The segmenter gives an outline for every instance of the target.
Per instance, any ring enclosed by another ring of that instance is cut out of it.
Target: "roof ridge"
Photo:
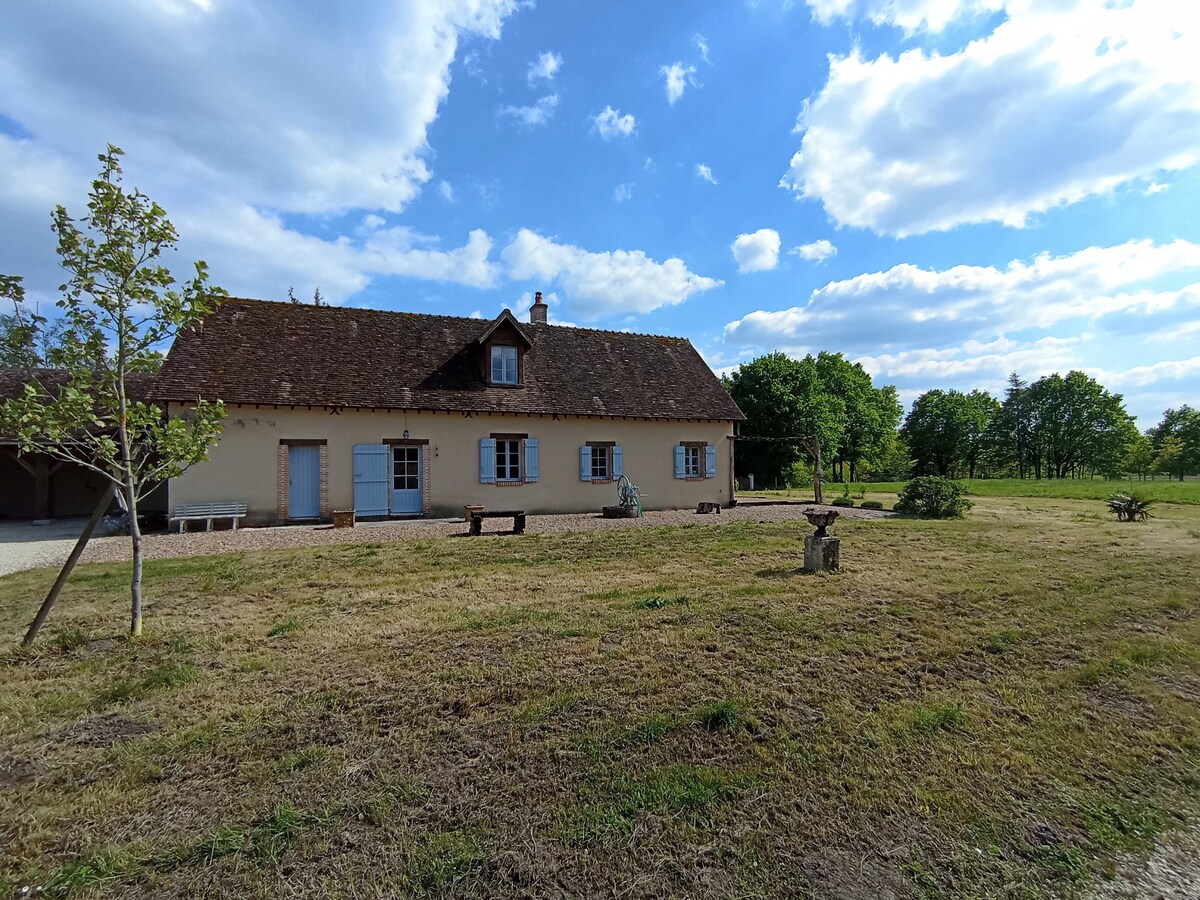
[[[459,316],[445,314],[382,309],[368,306],[336,306],[326,305],[318,306],[307,303],[294,303],[289,300],[275,300],[259,298],[237,297],[221,298],[220,304],[236,303],[273,305],[287,307],[295,307],[307,310],[348,311],[362,311],[379,314],[437,319],[451,319],[457,321],[488,322],[494,321],[499,316],[490,318],[485,317]],[[556,324],[535,325],[517,320],[517,325],[523,328],[541,328],[545,327],[592,333],[655,338],[691,343],[690,338],[678,335],[668,335],[652,333]],[[503,308],[509,311],[515,318],[515,314],[507,307]]]

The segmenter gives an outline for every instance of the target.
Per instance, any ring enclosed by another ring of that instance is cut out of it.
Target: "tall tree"
[[[739,442],[735,458],[738,472],[743,474],[754,473],[764,484],[783,479],[791,465],[805,456],[805,450],[795,438],[806,435],[815,435],[820,439],[823,457],[832,458],[839,451],[844,431],[845,403],[824,390],[816,362],[812,357],[796,360],[782,353],[772,353],[741,366],[726,381],[727,390],[748,418],[741,428],[741,434],[752,439]]]
[[[177,234],[163,209],[139,191],[127,192],[121,185],[120,149],[110,145],[99,157],[102,168],[89,193],[88,214],[78,223],[59,205],[51,217],[62,265],[69,275],[57,304],[65,322],[59,345],[52,350],[48,363],[67,372],[67,384],[53,391],[32,379],[21,396],[0,406],[0,429],[15,435],[23,452],[39,451],[77,463],[111,482],[128,515],[133,557],[130,632],[136,637],[142,630],[142,539],[138,518],[138,503],[153,487],[204,459],[219,433],[224,412],[221,402],[199,402],[184,416],[168,417],[163,407],[130,396],[130,375],[155,369],[162,359],[159,349],[180,330],[193,325],[212,309],[224,292],[209,285],[205,263],[196,261],[194,277],[178,283],[159,257],[176,246]],[[26,307],[20,278],[0,275],[0,296],[11,300],[21,327],[37,337],[49,326],[46,319]]]
[[[1186,405],[1166,410],[1160,423],[1152,428],[1148,433],[1159,457],[1159,470],[1182,480],[1186,475],[1200,473],[1200,411]]]
[[[1026,393],[1026,411],[1034,464],[1040,478],[1043,467],[1048,478],[1062,478],[1092,473],[1115,474],[1137,432],[1132,418],[1124,409],[1122,395],[1110,393],[1094,379],[1082,372],[1072,371],[1065,376],[1054,374],[1042,378],[1030,385]]]
[[[857,480],[860,467],[868,461],[878,463],[888,452],[902,413],[895,389],[892,385],[877,389],[861,364],[848,362],[840,353],[820,352],[815,360],[823,392],[843,401],[842,438],[832,457],[842,479]]]
[[[953,390],[931,390],[918,397],[905,420],[901,435],[908,447],[914,463],[913,474],[958,477],[965,474],[972,478],[985,449],[992,419],[1000,410],[1000,404],[986,392],[974,391],[968,394]]]

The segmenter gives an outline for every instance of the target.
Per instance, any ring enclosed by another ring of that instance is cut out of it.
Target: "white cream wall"
[[[342,411],[338,416],[321,409],[278,409],[230,406],[221,440],[208,459],[170,483],[170,505],[210,501],[245,501],[251,519],[270,521],[277,519],[277,449],[281,440],[323,439],[328,441],[330,503],[333,509],[353,508],[353,446],[401,438],[406,426],[412,439],[429,439],[430,475],[428,489],[434,515],[461,515],[464,504],[481,503],[492,509],[522,508],[531,513],[596,511],[617,502],[615,484],[593,484],[579,480],[579,447],[589,441],[612,441],[622,446],[624,471],[642,490],[648,509],[687,508],[702,500],[728,504],[730,496],[729,422],[675,422],[481,415],[466,418],[460,413]],[[540,479],[534,484],[507,486],[479,483],[479,440],[494,433],[525,433],[539,441]],[[717,477],[700,481],[675,480],[673,449],[681,441],[703,441],[716,446]],[[184,407],[173,403],[171,413],[179,414]]]

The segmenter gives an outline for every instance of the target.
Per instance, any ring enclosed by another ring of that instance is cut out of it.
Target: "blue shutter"
[[[492,438],[481,438],[480,443],[480,483],[491,484],[495,482],[496,440]]]
[[[623,454],[621,445],[612,447],[612,478],[617,479],[623,475]]]
[[[388,447],[384,445],[355,445],[353,449],[354,489],[354,507],[357,517],[384,516],[389,515],[388,500]]]
[[[716,447],[713,445],[706,445],[706,478],[715,478],[716,474]]]
[[[539,445],[537,439],[529,438],[524,440],[525,450],[525,476],[524,480],[527,482],[537,482],[539,475]]]
[[[686,448],[682,445],[674,447],[674,476],[677,480],[686,478]]]
[[[591,481],[591,447],[585,445],[580,447],[580,481]]]

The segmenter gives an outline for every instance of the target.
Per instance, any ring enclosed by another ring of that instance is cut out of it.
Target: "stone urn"
[[[816,527],[815,538],[824,538],[828,536],[826,529],[840,516],[837,510],[807,510],[805,515],[810,524]]]
[[[836,510],[805,511],[806,518],[818,530],[805,538],[804,553],[804,570],[809,573],[826,572],[837,572],[840,567],[840,539],[829,535],[826,530],[835,521],[839,514]]]

